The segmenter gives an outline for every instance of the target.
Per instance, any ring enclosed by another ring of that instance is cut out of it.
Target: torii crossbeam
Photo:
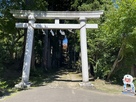
[[[103,11],[36,11],[18,10],[13,10],[9,12],[11,12],[15,18],[22,19],[28,19],[28,23],[16,23],[16,27],[19,28],[27,28],[27,36],[25,50],[24,61],[22,75],[22,79],[21,83],[16,85],[16,87],[21,88],[26,86],[26,88],[29,84],[30,67],[31,61],[32,49],[34,33],[34,29],[79,29],[80,31],[80,37],[81,53],[82,71],[82,78],[85,83],[89,81],[88,66],[87,48],[86,33],[86,28],[90,28],[93,29],[98,28],[98,25],[96,24],[86,24],[86,20],[89,19],[96,18],[100,18],[100,14],[101,16],[103,13]],[[60,19],[67,20],[79,20],[80,23],[78,24],[60,24],[59,20],[62,20]],[[35,23],[36,19],[54,19],[55,21],[53,24],[49,23]]]

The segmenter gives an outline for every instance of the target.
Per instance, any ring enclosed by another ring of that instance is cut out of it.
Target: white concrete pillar
[[[59,24],[60,23],[59,18],[55,18],[55,24]]]
[[[86,26],[86,21],[85,17],[80,17],[80,27],[81,25],[80,32],[80,38],[81,52],[81,56],[82,70],[82,78],[83,82],[88,82],[89,81],[88,66],[88,62],[87,47],[87,43],[86,32],[86,28],[85,24]]]
[[[31,16],[28,16],[28,20],[30,20],[28,22],[27,35],[25,48],[24,61],[23,66],[22,77],[22,81],[26,86],[29,80],[30,71],[31,63],[32,50],[33,42],[34,32],[34,28],[32,27],[35,21],[35,19],[33,15],[29,15]]]

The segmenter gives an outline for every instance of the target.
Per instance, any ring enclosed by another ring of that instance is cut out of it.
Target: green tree
[[[122,73],[120,75],[122,74],[129,73],[130,69],[135,63],[134,64],[135,59],[134,54],[135,56],[135,47],[136,47],[133,40],[135,40],[135,29],[136,21],[134,19],[136,18],[135,11],[136,7],[135,3],[136,1],[134,0],[125,0],[117,2],[118,6],[118,8],[115,8],[111,10],[108,11],[106,15],[106,20],[103,27],[103,33],[106,37],[107,39],[107,43],[105,44],[111,45],[116,51],[115,55],[113,55],[114,57],[113,62],[114,60],[114,63],[112,67],[111,66],[111,71],[108,76],[108,80],[110,78],[111,74],[113,74],[114,71],[115,73],[115,69],[122,70]],[[123,67],[125,68],[122,68]]]
[[[90,68],[95,71],[95,76],[98,77],[103,77],[107,74],[109,70],[108,71],[109,65],[109,61],[107,62],[106,58],[110,56],[111,55],[108,55],[106,50],[105,47],[106,47],[105,44],[106,38],[104,38],[104,37],[101,26],[104,22],[106,18],[105,19],[105,15],[108,11],[109,10],[113,8],[112,2],[111,1],[103,0],[99,1],[101,0],[87,0],[81,4],[77,7],[79,11],[89,11],[102,10],[104,11],[104,15],[99,20],[95,19],[88,20],[87,23],[98,23],[99,25],[99,29],[95,30],[89,29],[87,31],[88,47],[89,64],[92,64],[89,66],[93,66]],[[77,3],[73,4],[73,5],[77,5],[75,4]],[[91,74],[93,74],[92,72]],[[105,66],[106,65],[108,66]]]

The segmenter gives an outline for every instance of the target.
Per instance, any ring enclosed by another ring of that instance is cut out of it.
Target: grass
[[[97,90],[99,90],[103,92],[115,94],[120,94],[122,92],[123,86],[115,84],[106,83],[105,80],[97,79],[96,80],[92,82]]]

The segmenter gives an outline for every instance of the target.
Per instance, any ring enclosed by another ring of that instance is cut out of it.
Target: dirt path
[[[74,89],[79,88],[83,88],[79,85],[82,81],[82,74],[80,73],[74,72],[73,70],[69,69],[62,69],[59,71],[53,76],[51,76],[55,78],[53,78],[53,82],[49,84],[47,84],[51,87],[66,87],[66,86],[70,88],[76,88]],[[110,84],[106,84],[104,80],[97,79],[94,81],[90,81],[90,83],[94,86],[90,89],[96,89],[94,90],[100,91],[105,93],[116,94],[122,94],[122,92],[123,86]]]
[[[71,70],[66,69],[62,69],[59,71],[53,76],[54,78],[53,82],[48,84],[50,87],[63,87],[76,88],[80,88],[79,83],[82,82],[82,78],[81,73],[74,72]]]

